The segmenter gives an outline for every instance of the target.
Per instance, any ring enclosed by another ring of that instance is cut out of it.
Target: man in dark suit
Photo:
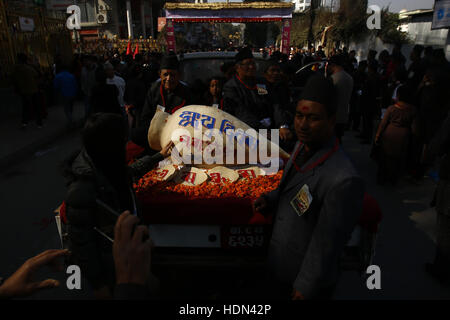
[[[320,75],[315,75],[309,80],[297,105],[294,123],[298,141],[292,157],[287,164],[279,187],[272,192],[256,200],[254,204],[255,209],[263,214],[275,212],[273,233],[269,247],[268,266],[270,278],[273,282],[270,292],[277,294],[276,298],[287,298],[291,293],[293,299],[330,299],[338,280],[340,256],[361,214],[365,184],[340,146],[334,132],[336,120],[335,90],[333,84]]]
[[[260,129],[279,128],[281,141],[287,140],[291,134],[289,130],[289,119],[279,107],[275,108],[272,99],[266,79],[256,77],[256,63],[254,57],[250,48],[244,47],[235,55],[235,67],[236,73],[223,87],[224,105],[223,110],[233,115],[250,126],[255,129]]]

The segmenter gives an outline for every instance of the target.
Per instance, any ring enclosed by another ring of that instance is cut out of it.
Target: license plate
[[[266,245],[267,241],[267,233],[263,226],[233,226],[229,227],[222,227],[221,233],[222,245],[223,248],[262,248]]]

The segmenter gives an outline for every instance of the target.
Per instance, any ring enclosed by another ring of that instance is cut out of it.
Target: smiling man
[[[160,77],[161,81],[154,82],[147,94],[140,118],[138,120],[137,127],[133,131],[133,142],[139,145],[148,147],[147,134],[150,123],[156,111],[158,106],[162,107],[165,112],[172,114],[177,110],[192,103],[192,97],[189,88],[184,85],[180,82],[181,77],[179,61],[175,54],[168,54],[162,58],[160,69]]]
[[[294,123],[298,141],[292,157],[287,164],[279,187],[272,192],[256,200],[254,204],[255,210],[265,214],[274,212],[274,227],[269,249],[268,266],[270,278],[270,292],[274,294],[274,298],[288,298],[291,293],[293,299],[327,299],[331,298],[337,283],[339,272],[339,259],[362,212],[364,189],[363,181],[342,149],[334,133],[336,118],[335,89],[332,83],[320,75],[315,75],[309,80],[297,105]]]

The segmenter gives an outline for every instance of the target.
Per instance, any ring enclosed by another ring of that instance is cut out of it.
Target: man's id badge
[[[299,216],[303,215],[308,209],[310,205],[313,200],[313,198],[309,191],[309,187],[305,184],[291,201],[291,205],[298,215]]]
[[[162,106],[158,104],[157,106],[157,110],[164,112],[165,111],[165,107]]]
[[[257,88],[259,96],[260,95],[267,95],[268,93],[267,89],[265,84],[257,84]]]

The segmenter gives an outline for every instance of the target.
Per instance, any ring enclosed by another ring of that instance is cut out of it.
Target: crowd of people
[[[77,56],[71,66],[56,62],[53,86],[62,100],[69,127],[73,126],[72,113],[74,100],[83,93],[86,123],[82,132],[83,148],[68,159],[64,172],[68,182],[68,191],[65,203],[72,263],[80,266],[95,291],[96,298],[112,298],[116,284],[129,283],[147,286],[150,269],[150,245],[146,228],[137,227],[132,236],[132,225],[138,222],[139,211],[131,182],[139,178],[170,154],[173,145],[169,144],[159,152],[149,149],[146,132],[157,109],[172,113],[187,105],[200,104],[218,108],[231,114],[256,129],[279,129],[280,146],[293,155],[285,167],[281,183],[275,191],[256,200],[254,204],[255,209],[265,214],[274,214],[274,227],[268,255],[268,294],[275,298],[289,297],[296,299],[330,298],[336,286],[339,273],[339,259],[363,210],[366,197],[364,182],[343,149],[346,134],[351,131],[358,133],[362,144],[373,144],[371,155],[378,163],[377,184],[397,183],[405,172],[420,180],[437,158],[441,157],[440,181],[437,189],[435,203],[439,218],[438,248],[435,263],[428,265],[428,272],[449,284],[450,251],[449,212],[449,101],[446,87],[450,73],[450,67],[442,50],[416,45],[411,55],[411,63],[408,67],[399,47],[390,52],[370,50],[367,59],[357,63],[354,50],[333,50],[327,57],[322,48],[296,51],[291,58],[276,51],[266,60],[262,70],[258,70],[252,49],[245,47],[237,51],[233,63],[226,63],[205,83],[199,81],[190,86],[181,81],[180,61],[175,54],[122,55],[116,54]],[[17,67],[16,84],[24,100],[23,126],[27,124],[29,110],[38,89],[23,78],[38,77],[36,71],[27,64],[26,56],[21,56]],[[131,140],[145,149],[136,162],[127,167],[125,143]],[[118,212],[126,212],[119,218],[113,233],[115,219],[102,215],[97,199]],[[299,82],[294,71],[310,64],[308,75],[300,92],[296,93],[294,88]],[[115,239],[113,251],[110,243],[98,235],[96,228],[109,231]],[[126,245],[135,246],[135,251],[123,249]],[[55,285],[49,282],[40,286]]]

